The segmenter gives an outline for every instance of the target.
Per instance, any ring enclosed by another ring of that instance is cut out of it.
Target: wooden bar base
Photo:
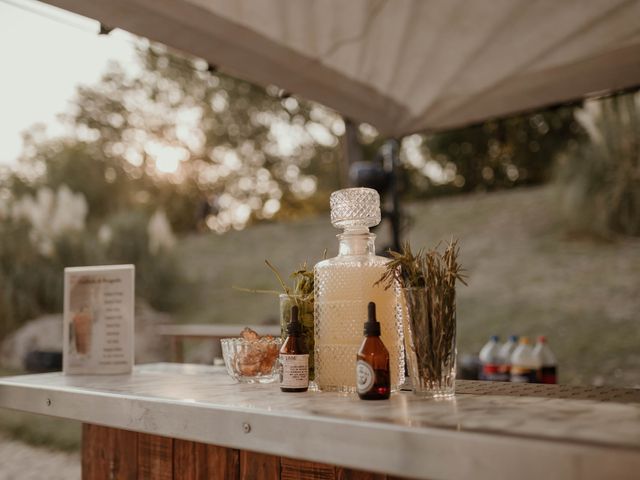
[[[342,467],[230,448],[87,424],[83,424],[82,459],[82,480],[131,480],[142,479],[165,480],[347,480],[403,480],[398,477],[354,470]]]

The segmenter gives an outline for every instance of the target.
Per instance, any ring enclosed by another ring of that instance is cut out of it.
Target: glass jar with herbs
[[[282,338],[286,338],[287,325],[290,321],[291,309],[294,305],[298,307],[299,317],[299,321],[302,326],[302,339],[309,353],[309,379],[314,380],[314,275],[313,270],[309,270],[306,262],[301,265],[299,269],[293,272],[290,277],[293,281],[292,287],[288,285],[277,270],[270,262],[265,261],[268,267],[273,271],[281,286],[285,293],[280,294],[280,319]]]

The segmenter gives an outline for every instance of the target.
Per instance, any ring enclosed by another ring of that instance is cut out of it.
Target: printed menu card
[[[78,267],[65,268],[64,274],[63,359],[63,369],[65,374],[121,374],[131,372],[134,358],[134,337],[135,269],[134,265],[114,265],[112,266]]]

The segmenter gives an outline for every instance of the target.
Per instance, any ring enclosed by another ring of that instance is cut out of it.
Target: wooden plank
[[[184,359],[183,338],[177,337],[171,337],[171,357],[173,362],[183,363]]]
[[[173,448],[173,476],[174,480],[205,480],[208,478],[207,473],[207,468],[206,445],[199,443],[184,440],[174,439]]]
[[[281,457],[281,480],[335,480],[336,476],[336,467],[331,465]]]
[[[137,476],[137,434],[129,431],[88,424],[83,424],[82,435],[82,480],[110,480],[114,479],[129,480],[135,480]]]
[[[195,442],[174,439],[173,450],[173,480],[237,480],[239,476],[239,451],[227,448]]]
[[[207,469],[208,479],[213,480],[238,480],[240,477],[240,454],[239,450],[232,449],[213,445],[206,445]]]
[[[257,479],[264,480],[279,480],[280,476],[280,457],[248,451],[240,450],[240,480],[253,480]]]
[[[336,480],[387,480],[387,476],[385,474],[381,474],[356,470],[345,468],[340,467],[336,467]]]
[[[154,435],[140,433],[138,436],[138,455],[137,459],[138,469],[138,479],[161,480],[173,480],[173,439]]]

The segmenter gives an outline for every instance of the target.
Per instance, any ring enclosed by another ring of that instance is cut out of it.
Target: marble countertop
[[[363,402],[355,396],[326,393],[285,394],[275,385],[238,385],[219,367],[176,364],[150,364],[136,367],[131,375],[97,376],[67,376],[55,373],[0,378],[0,407],[69,418],[85,422],[303,459],[417,478],[634,478],[640,468],[640,404],[523,396],[459,394],[452,400],[424,400],[406,391],[396,394],[387,402]]]

